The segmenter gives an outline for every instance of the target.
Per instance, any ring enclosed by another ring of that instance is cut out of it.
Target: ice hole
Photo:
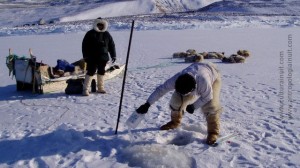
[[[178,135],[168,143],[171,144],[179,146],[183,146],[188,144],[190,143],[195,139],[190,135],[192,134],[188,135],[190,134],[180,134],[182,135]]]
[[[153,144],[149,144],[147,145],[136,145],[125,148],[121,153],[122,162],[123,162],[127,163],[129,167],[139,167],[148,168],[157,167],[188,168],[192,168],[197,167],[195,159],[187,154],[176,146],[165,145]]]

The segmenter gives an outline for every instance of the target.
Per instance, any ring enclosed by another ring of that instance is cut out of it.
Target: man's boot
[[[218,113],[214,114],[209,114],[206,116],[207,126],[207,130],[208,134],[206,142],[209,146],[210,145],[214,144],[219,136],[220,130],[220,114]]]
[[[97,84],[98,88],[97,92],[100,93],[105,94],[106,92],[104,89],[104,75],[99,75],[98,73],[97,78]]]
[[[160,130],[166,130],[178,128],[180,125],[182,117],[182,112],[176,111],[172,111],[171,114],[171,121],[164,125],[160,127]]]
[[[85,96],[89,96],[89,90],[93,76],[85,75],[85,78],[83,88],[82,95]]]

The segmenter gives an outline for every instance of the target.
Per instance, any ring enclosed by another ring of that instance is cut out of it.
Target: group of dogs
[[[244,63],[249,56],[250,56],[250,52],[247,50],[238,50],[236,54],[233,54],[228,57],[226,57],[224,52],[207,52],[197,53],[195,49],[189,49],[185,52],[177,52],[173,54],[173,58],[184,58],[185,62],[191,63],[194,62],[201,62],[205,59],[220,59],[222,62],[227,63]]]

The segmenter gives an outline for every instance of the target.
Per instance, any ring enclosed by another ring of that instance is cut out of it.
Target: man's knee
[[[95,72],[89,71],[87,71],[87,75],[92,76],[94,76]]]
[[[211,101],[209,102],[202,107],[201,109],[204,115],[214,114],[218,114],[222,112],[223,110],[223,109],[219,102],[217,103],[212,103]]]
[[[173,94],[169,103],[170,110],[173,111],[180,111],[181,106],[182,104],[182,100],[178,94],[177,93],[173,93]]]
[[[105,71],[97,71],[97,74],[100,75],[105,75]]]
[[[98,75],[105,75],[105,67],[98,67],[97,72]]]

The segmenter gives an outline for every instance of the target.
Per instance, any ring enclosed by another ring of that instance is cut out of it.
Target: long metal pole
[[[132,23],[130,35],[128,48],[126,61],[124,74],[122,88],[120,101],[119,105],[119,109],[117,123],[116,127],[115,134],[117,134],[118,128],[121,112],[122,106],[123,96],[125,84],[126,78],[127,69],[129,58],[131,45],[132,37],[134,26],[134,20],[132,20]]]

